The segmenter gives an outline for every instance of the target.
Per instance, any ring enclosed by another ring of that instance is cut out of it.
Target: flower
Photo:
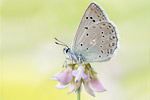
[[[69,88],[70,86],[68,93],[68,94],[74,91],[77,92],[77,91],[81,85],[81,84],[80,80],[79,82],[75,82],[74,79],[70,84]]]
[[[88,64],[87,63],[85,72],[87,76],[86,80],[85,78],[84,81],[84,85],[85,89],[90,95],[95,96],[94,92],[93,91],[90,86],[91,85],[93,89],[94,89],[98,92],[101,92],[106,91],[106,90],[98,79],[97,76],[97,74],[91,66],[92,65]]]
[[[72,70],[71,66],[66,67],[68,68],[63,68],[61,71],[51,77],[53,78],[51,79],[59,81],[62,85],[65,85],[71,82],[73,78],[72,74]]]
[[[79,66],[77,70],[74,70],[72,73],[74,77],[75,75],[75,82],[77,82],[81,80],[81,78],[84,79],[88,78],[86,77],[88,76],[84,73],[85,69],[84,66]]]
[[[98,92],[101,92],[106,91],[106,90],[101,83],[96,76],[92,79],[91,79],[90,83],[93,88]]]
[[[97,73],[94,70],[89,63],[87,64],[80,65],[76,64],[70,64],[66,66],[68,67],[63,67],[63,69],[54,75],[52,77],[53,80],[57,80],[59,82],[56,86],[56,88],[60,89],[64,89],[68,87],[69,87],[69,89],[68,94],[74,91],[77,92],[78,89],[82,87],[82,82],[83,84],[85,89],[90,95],[95,96],[93,89],[97,92],[101,92],[106,91],[106,90],[98,79],[97,77]]]

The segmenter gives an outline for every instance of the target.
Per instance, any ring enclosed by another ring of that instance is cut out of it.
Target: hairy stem
[[[77,100],[80,100],[80,86],[77,91]]]

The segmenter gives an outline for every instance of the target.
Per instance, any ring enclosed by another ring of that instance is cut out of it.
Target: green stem
[[[77,100],[80,100],[80,86],[77,91]]]

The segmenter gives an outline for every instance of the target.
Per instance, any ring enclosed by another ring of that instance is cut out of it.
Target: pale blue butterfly
[[[110,60],[115,55],[117,50],[119,47],[119,35],[117,29],[117,27],[111,22],[102,8],[97,3],[93,2],[88,6],[83,16],[81,21],[74,38],[72,45],[72,47],[70,48],[64,43],[55,38],[58,41],[54,43],[61,45],[66,46],[63,50],[64,54],[68,55],[68,58],[65,59],[67,59],[75,62],[80,64],[84,62],[84,63],[95,62],[102,62]]]

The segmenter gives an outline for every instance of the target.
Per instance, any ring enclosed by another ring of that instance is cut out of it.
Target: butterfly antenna
[[[65,43],[61,41],[56,38],[55,39],[55,40],[61,43],[67,45]]]
[[[56,38],[53,38],[58,42],[54,42],[59,45],[66,46],[68,49],[68,47],[65,43],[61,41]]]

